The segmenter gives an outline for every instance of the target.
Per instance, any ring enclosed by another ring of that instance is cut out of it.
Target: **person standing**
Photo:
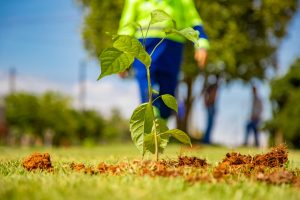
[[[206,127],[203,139],[203,143],[206,144],[211,144],[211,134],[215,119],[216,109],[216,100],[218,88],[219,81],[217,76],[216,79],[213,83],[208,83],[208,84],[204,90],[204,102],[207,114],[207,119],[206,117],[207,124],[206,122]]]
[[[156,45],[165,37],[165,33],[163,31],[166,25],[165,23],[159,23],[155,24],[148,29],[148,24],[150,20],[150,13],[154,10],[159,9],[164,11],[170,15],[176,22],[178,29],[192,27],[199,32],[199,37],[198,44],[199,48],[195,49],[195,60],[200,68],[204,68],[207,57],[207,50],[209,47],[209,43],[203,28],[202,21],[195,7],[193,0],[126,0],[119,27],[118,34],[121,35],[129,35],[134,36],[139,39],[141,43],[145,42],[146,51],[150,54]],[[177,86],[185,39],[177,35],[171,34],[166,36],[166,39],[162,42],[151,56],[152,62],[150,69],[151,81],[153,87],[158,88],[159,95],[168,94],[175,96],[175,91]],[[147,86],[148,88],[146,71],[144,65],[139,61],[135,60],[133,65],[140,92],[141,102],[147,102],[148,99]],[[171,114],[171,110],[159,99],[154,102],[154,106],[158,108],[160,117],[167,119]],[[142,30],[127,25],[134,22],[141,25]],[[146,32],[148,30],[147,38],[143,41],[143,36]]]
[[[251,132],[255,133],[254,134],[255,146],[258,147],[259,147],[260,144],[259,139],[258,125],[259,127],[261,120],[261,116],[263,108],[261,99],[258,94],[257,91],[257,89],[253,84],[252,89],[252,106],[250,118],[246,126],[246,129],[244,141],[244,145],[247,146],[248,144],[248,139]]]

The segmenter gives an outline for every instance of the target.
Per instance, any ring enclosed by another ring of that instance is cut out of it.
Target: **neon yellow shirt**
[[[202,26],[202,21],[195,7],[193,0],[126,0],[120,23],[118,34],[124,34],[134,36],[138,38],[142,38],[142,32],[132,26],[128,25],[133,22],[137,23],[141,25],[143,30],[146,30],[150,20],[150,14],[153,10],[158,9],[162,10],[169,14],[176,22],[177,28],[181,29],[189,27]],[[158,23],[150,27],[149,31],[147,35],[148,38],[162,38],[166,36],[162,29],[169,25],[172,22],[168,23]],[[209,48],[209,43],[206,37],[201,36],[200,34],[198,43],[201,48]],[[165,37],[171,40],[183,43],[186,40],[182,37],[177,35],[172,34]]]

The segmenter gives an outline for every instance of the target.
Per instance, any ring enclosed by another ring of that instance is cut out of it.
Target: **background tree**
[[[97,143],[101,138],[107,122],[100,114],[95,111],[89,110],[83,111],[83,112],[75,110],[71,105],[71,99],[58,93],[52,92],[47,92],[41,95],[37,95],[21,92],[23,93],[16,93],[6,96],[5,100],[6,114],[6,120],[8,125],[11,130],[15,130],[19,135],[18,136],[29,134],[33,137],[43,139],[46,131],[49,130],[53,131],[53,145],[62,145],[81,144],[87,141],[88,142],[92,141],[93,144]],[[121,119],[114,124],[118,125],[122,121]]]
[[[195,80],[200,74],[205,77],[216,74],[219,75],[228,83],[235,80],[241,80],[248,82],[254,78],[261,80],[267,79],[266,73],[269,68],[276,68],[276,52],[282,39],[286,34],[287,25],[297,9],[297,0],[284,1],[278,0],[255,0],[249,1],[227,0],[202,0],[195,2],[203,21],[206,32],[210,40],[211,46],[209,53],[208,65],[205,71],[200,73],[191,56],[193,49],[192,45],[187,45],[186,50],[186,55],[182,70],[182,83],[186,85],[187,90],[184,101],[186,109],[186,116],[179,123],[180,129],[187,131],[188,123],[188,119],[195,98],[192,93]],[[116,33],[123,5],[123,0],[110,1],[94,0],[76,0],[82,4],[86,12],[82,34],[86,48],[91,56],[97,59],[102,49],[106,47],[112,41],[107,37],[106,32]]]
[[[265,128],[270,132],[271,136],[272,142],[285,142],[290,145],[294,147],[300,148],[300,125],[299,121],[300,117],[300,106],[299,102],[300,98],[300,58],[298,58],[292,65],[286,75],[282,77],[276,78],[271,81],[271,90],[270,99],[272,103],[272,107],[273,115],[272,119],[266,122]]]
[[[82,7],[85,15],[84,20],[82,31],[82,36],[84,43],[84,45],[90,56],[98,59],[99,56],[102,50],[110,45],[111,45],[111,35],[116,34],[118,27],[120,18],[124,3],[124,0],[105,1],[103,0],[76,0]]]
[[[193,49],[189,43],[186,49],[182,72],[183,70],[182,83],[186,85],[187,90],[185,96],[185,103],[187,115],[183,121],[179,121],[179,124],[184,131],[188,126],[188,119],[195,98],[192,93],[195,80],[200,73],[204,78],[204,82],[203,87],[205,87],[208,76],[220,76],[227,83],[237,80],[241,80],[246,83],[253,79],[264,80],[268,78],[266,72],[271,69],[276,69],[277,64],[276,57],[276,53],[281,41],[286,34],[287,27],[288,23],[295,13],[297,9],[298,1],[296,0],[287,1],[275,0],[240,1],[234,0],[203,0],[195,2],[203,21],[205,30],[209,38],[211,47],[209,53],[208,64],[205,71],[199,72],[191,56]],[[197,95],[201,94],[200,90]]]

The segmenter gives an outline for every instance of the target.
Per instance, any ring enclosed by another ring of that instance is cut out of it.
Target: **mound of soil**
[[[288,152],[286,146],[280,144],[279,146],[272,148],[271,151],[265,154],[259,154],[254,156],[248,155],[243,155],[237,152],[227,153],[225,158],[218,165],[214,170],[213,175],[216,179],[220,179],[227,175],[239,174],[242,173],[245,175],[250,176],[254,172],[258,173],[259,172],[263,172],[269,168],[281,168],[287,163],[288,159]]]
[[[50,156],[48,153],[43,154],[39,153],[35,153],[24,159],[23,163],[22,161],[22,166],[29,171],[35,170],[37,169],[46,170],[50,172],[51,171],[53,171],[53,167],[51,163]]]

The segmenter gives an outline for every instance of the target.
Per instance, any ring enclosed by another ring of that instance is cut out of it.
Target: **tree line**
[[[29,93],[19,92],[8,95],[4,98],[5,118],[8,135],[2,138],[2,143],[9,143],[9,141],[14,140],[12,143],[16,144],[20,144],[22,139],[26,136],[30,138],[29,144],[38,141],[43,144],[46,143],[53,145],[71,145],[78,144],[91,145],[99,143],[103,143],[109,141],[122,141],[130,138],[128,123],[128,121],[123,117],[118,109],[113,109],[110,117],[106,118],[101,115],[101,113],[94,110],[77,110],[72,107],[72,102],[70,98],[59,93],[55,92],[47,92],[41,95],[36,95]]]

